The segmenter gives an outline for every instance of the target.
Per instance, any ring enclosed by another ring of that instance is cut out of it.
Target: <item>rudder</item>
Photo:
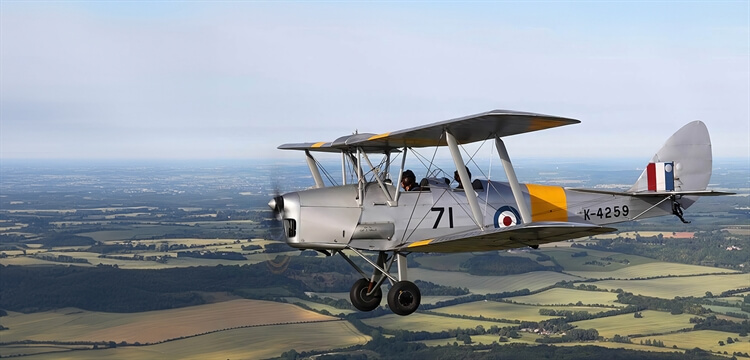
[[[700,121],[694,121],[685,125],[672,135],[652,158],[640,177],[629,191],[634,193],[651,192],[688,191],[705,190],[711,177],[712,169],[712,154],[710,137],[706,125]]]

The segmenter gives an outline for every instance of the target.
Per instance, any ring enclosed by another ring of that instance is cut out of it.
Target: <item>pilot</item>
[[[463,189],[459,175],[457,170],[455,171],[454,172],[454,180],[458,183],[457,188],[458,189]],[[471,179],[471,173],[467,166],[466,168],[465,166],[469,179]]]
[[[420,191],[421,187],[417,184],[415,174],[410,170],[403,171],[401,185],[405,191]]]

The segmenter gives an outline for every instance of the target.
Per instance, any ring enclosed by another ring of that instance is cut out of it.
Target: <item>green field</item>
[[[617,302],[617,293],[597,291],[589,291],[561,288],[554,288],[537,294],[507,298],[506,300],[512,301],[517,303],[535,305],[561,305],[574,304],[580,301],[585,305],[593,305],[595,304],[608,305],[625,306]]]
[[[419,263],[422,268],[441,271],[460,271],[460,264],[474,256],[472,253],[456,253],[454,254],[432,254],[416,257],[415,261]]]
[[[91,232],[79,233],[77,235],[90,237],[98,241],[104,242],[120,240],[138,240],[151,239],[155,237],[162,237],[166,234],[190,230],[190,227],[182,226],[148,225],[135,225],[129,226],[125,229],[117,230],[108,230]]]
[[[591,313],[597,313],[611,309],[596,307],[574,306],[538,306],[515,304],[493,301],[478,301],[434,309],[433,311],[446,314],[467,315],[476,317],[483,316],[488,318],[529,321],[540,321],[555,318],[555,316],[539,315],[539,309],[547,309],[577,311],[587,311]]]
[[[545,254],[554,258],[557,263],[563,267],[565,272],[608,272],[643,264],[655,262],[656,260],[635,255],[629,255],[618,253],[579,248],[554,248],[541,250]],[[595,261],[607,264],[606,266],[590,265],[585,263]],[[572,254],[586,252],[587,256],[572,257]],[[603,258],[612,258],[612,260],[603,260]]]
[[[675,345],[679,348],[686,349],[693,349],[696,347],[714,352],[719,351],[723,352],[727,351],[730,355],[734,352],[750,352],[750,338],[746,337],[741,338],[735,333],[710,330],[699,330],[689,332],[669,334],[630,339],[636,344],[643,340],[649,339],[654,340],[660,340],[664,342],[665,346],[669,348]],[[737,338],[741,341],[731,344],[727,344],[727,337]],[[720,346],[718,341],[723,341],[726,345]]]
[[[732,296],[728,297],[724,297],[714,298],[713,300],[724,302],[728,304],[732,304],[738,306],[743,303],[744,299],[744,297],[736,296]]]
[[[475,328],[480,325],[487,329],[494,325],[501,327],[510,325],[505,323],[486,321],[462,319],[418,313],[414,313],[406,317],[392,314],[370,319],[361,320],[368,325],[393,330],[423,331],[434,332],[459,328]]]
[[[626,314],[602,318],[572,322],[571,324],[581,329],[586,329],[593,328],[597,329],[600,335],[606,338],[612,338],[616,334],[623,336],[640,335],[657,334],[690,328],[691,330],[693,326],[688,320],[696,315],[686,314],[672,315],[666,312],[647,310],[642,312],[643,318],[635,318],[633,314]]]
[[[532,272],[523,274],[503,276],[477,276],[466,273],[446,271],[437,271],[419,268],[409,269],[409,277],[413,279],[418,279],[432,282],[437,284],[462,288],[469,288],[472,293],[479,294],[484,294],[506,292],[527,289],[534,291],[554,284],[564,280],[579,280],[580,278],[564,274],[553,272]]]
[[[712,275],[683,277],[664,278],[644,280],[607,280],[599,281],[594,283],[597,287],[607,289],[616,289],[620,288],[630,293],[668,299],[672,299],[677,296],[684,297],[692,296],[697,297],[703,297],[707,291],[718,294],[724,291],[748,286],[748,274],[743,274]]]
[[[366,343],[371,338],[360,333],[347,321],[332,321],[332,322],[279,325],[272,325],[228,330],[154,345],[97,350],[80,351],[29,356],[23,359],[65,359],[78,360],[112,358],[129,360],[154,359],[260,359],[276,357],[291,349],[302,351],[339,348]],[[0,351],[7,355],[7,347],[0,347]]]
[[[703,305],[703,307],[717,313],[725,314],[728,312],[736,313],[739,314],[743,314],[749,317],[750,317],[750,313],[743,311],[738,307],[723,306],[713,305]]]

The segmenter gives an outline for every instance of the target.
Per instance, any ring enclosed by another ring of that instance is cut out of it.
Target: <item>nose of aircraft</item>
[[[284,200],[283,196],[277,196],[273,198],[268,202],[268,206],[273,210],[274,216],[278,219],[279,219],[284,209]]]

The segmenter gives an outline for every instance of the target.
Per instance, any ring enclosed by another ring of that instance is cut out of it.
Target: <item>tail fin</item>
[[[650,161],[646,168],[628,192],[633,193],[666,192],[680,192],[701,191],[706,189],[712,173],[712,154],[710,137],[705,124],[700,121],[694,121],[684,126],[672,135]]]

